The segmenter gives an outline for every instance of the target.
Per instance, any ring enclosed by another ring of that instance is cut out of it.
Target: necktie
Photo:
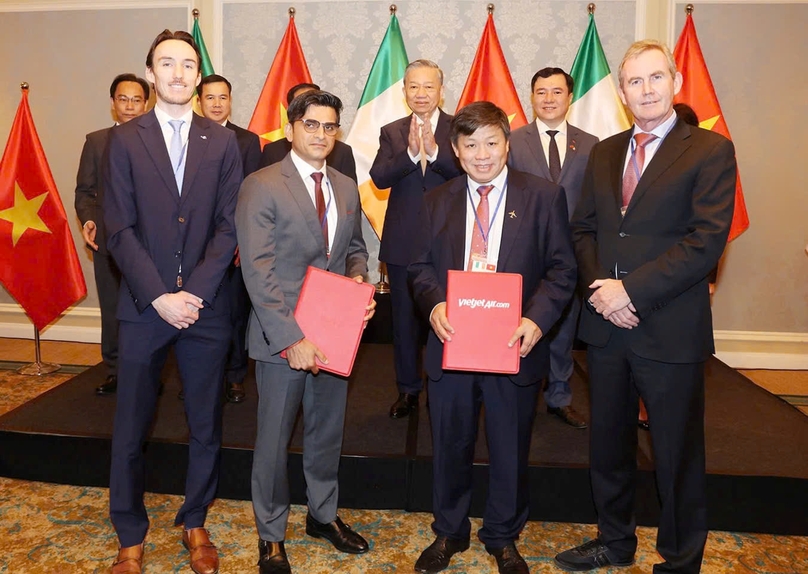
[[[549,145],[549,156],[548,161],[551,178],[554,183],[558,183],[561,171],[561,166],[559,150],[555,138],[555,136],[559,133],[558,130],[546,130],[551,139]]]
[[[645,163],[645,146],[657,138],[657,136],[652,134],[641,132],[637,132],[634,137],[636,144],[631,158],[630,158],[624,174],[622,185],[622,213],[624,213],[627,207],[630,202],[636,188]]]
[[[467,266],[467,270],[472,271],[472,255],[487,256],[487,247],[486,240],[488,239],[489,225],[489,208],[488,195],[494,187],[492,184],[478,187],[477,191],[481,198],[476,210],[477,216],[473,226],[472,241]]]
[[[314,172],[311,175],[315,182],[314,194],[318,220],[321,224],[321,228],[327,251],[329,246],[328,227],[325,202],[322,187],[323,172]]]
[[[184,123],[183,120],[172,119],[168,122],[174,131],[170,144],[169,154],[173,170],[179,193],[181,194],[184,175],[183,146],[182,142],[181,129]]]

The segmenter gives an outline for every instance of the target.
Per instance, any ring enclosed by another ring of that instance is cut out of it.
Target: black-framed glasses
[[[336,136],[341,125],[337,123],[322,123],[316,120],[310,119],[303,119],[301,120],[296,120],[303,124],[304,130],[308,133],[316,133],[322,125],[324,133],[329,136]]]

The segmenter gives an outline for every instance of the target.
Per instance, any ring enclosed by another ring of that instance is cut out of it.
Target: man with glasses
[[[303,466],[307,489],[306,533],[315,538],[325,538],[340,552],[359,554],[369,551],[368,542],[338,518],[338,469],[341,452],[348,380],[319,370],[315,360],[328,361],[314,343],[305,338],[293,315],[308,265],[363,281],[366,275],[368,254],[361,232],[361,208],[356,183],[326,163],[326,158],[333,149],[343,103],[334,95],[321,91],[310,91],[291,101],[285,133],[293,148],[284,159],[247,177],[241,188],[235,217],[244,280],[253,305],[248,328],[248,352],[256,362],[256,378],[259,398],[252,475],[252,498],[259,538],[259,567],[261,574],[276,574],[292,572],[284,547],[290,503],[287,467],[287,451],[299,407],[303,404],[304,428]],[[366,321],[372,316],[375,302],[367,308]]]
[[[115,394],[117,387],[118,323],[116,315],[121,274],[106,247],[106,236],[102,212],[101,163],[111,127],[107,127],[87,134],[81,156],[77,176],[77,186],[75,192],[75,209],[82,226],[82,235],[86,245],[93,251],[93,264],[101,317],[101,344],[102,358],[106,368],[106,380],[94,391],[99,395]],[[117,75],[110,86],[110,104],[117,125],[122,124],[145,113],[150,91],[147,81],[130,73]]]

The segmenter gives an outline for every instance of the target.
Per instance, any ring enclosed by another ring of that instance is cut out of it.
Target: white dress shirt
[[[325,161],[321,169],[317,170],[297,155],[294,150],[291,150],[291,157],[293,162],[305,185],[311,200],[316,210],[315,186],[315,182],[311,175],[316,172],[323,173],[323,178],[321,183],[326,209],[326,218],[328,225],[328,246],[327,246],[329,253],[333,243],[338,221],[338,214],[336,200],[330,180],[328,179]]]
[[[182,116],[178,118],[174,118],[170,116],[164,111],[155,105],[154,112],[162,131],[167,150],[170,150],[171,142],[174,133],[174,129],[168,122],[175,119],[184,120],[180,130],[181,139],[183,146],[183,156],[182,165],[185,165],[185,161],[187,157],[188,142],[191,123],[194,112],[191,108]]]
[[[487,264],[497,265],[504,219],[507,188],[508,169],[506,165],[502,171],[488,184],[495,187],[488,193],[489,213],[490,219],[487,240]],[[482,185],[467,176],[466,205],[465,246],[463,264],[466,270],[471,250],[472,236],[476,223],[476,210],[482,197],[476,190]],[[471,195],[471,202],[468,200]]]
[[[549,148],[551,139],[549,134],[547,134],[547,130],[553,129],[558,131],[555,137],[559,153],[560,166],[563,167],[567,148],[568,124],[566,120],[561,123],[557,128],[550,128],[539,119],[535,120],[539,134],[541,143],[548,166],[550,161]]]
[[[677,116],[674,111],[670,117],[651,131],[647,132],[657,136],[656,139],[645,145],[645,156],[644,163],[640,171],[640,175],[642,175],[654,156],[663,141],[675,124],[677,120]],[[631,156],[635,146],[633,138],[635,134],[644,132],[634,123],[632,134],[632,139],[630,140],[624,164],[623,175],[628,167],[631,160]]]

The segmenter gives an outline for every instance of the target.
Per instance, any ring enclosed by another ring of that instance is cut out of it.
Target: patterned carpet
[[[108,490],[48,484],[0,478],[0,574],[75,574],[108,572],[117,548],[117,540],[108,518]],[[370,541],[371,551],[365,556],[340,555],[326,542],[305,536],[305,508],[295,506],[292,510],[287,538],[287,549],[294,572],[310,574],[411,572],[420,551],[432,541],[431,515],[398,511],[341,510],[341,517]],[[808,537],[797,537],[711,532],[702,569],[703,574],[745,573],[768,574],[808,574]],[[257,540],[249,502],[218,499],[209,512],[208,526],[221,554],[221,574],[256,573]],[[151,518],[144,572],[151,574],[189,571],[187,555],[180,542],[181,531],[173,526],[173,518],[182,500],[176,496],[148,494],[145,501]],[[518,545],[534,573],[558,571],[551,559],[558,552],[596,535],[594,525],[529,522]],[[67,372],[39,377],[24,377],[9,371],[0,371],[0,415],[74,376]],[[475,538],[469,550],[455,557],[448,573],[484,574],[497,572],[495,563]],[[635,566],[612,571],[628,574],[647,573],[659,559],[654,550],[655,528],[638,528],[639,546]],[[473,520],[473,532],[480,528],[480,520]]]

